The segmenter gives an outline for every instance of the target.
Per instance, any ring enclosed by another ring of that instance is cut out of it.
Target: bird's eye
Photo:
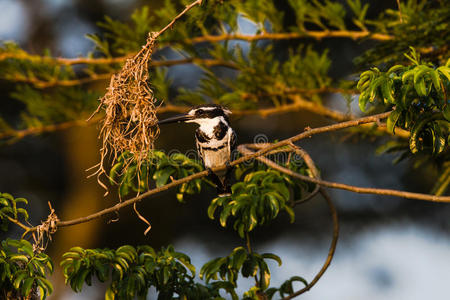
[[[199,108],[196,112],[196,114],[200,115],[204,113],[204,110],[200,109]]]

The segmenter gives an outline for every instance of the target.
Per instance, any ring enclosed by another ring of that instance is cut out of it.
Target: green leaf
[[[396,102],[395,98],[394,97],[394,92],[392,88],[392,80],[386,78],[381,85],[381,90],[383,97],[387,103],[388,104],[395,104]]]
[[[393,133],[394,135],[395,133],[395,127],[402,113],[399,109],[394,109],[396,110],[392,111],[390,115],[388,116],[386,124],[388,131]]]
[[[369,94],[365,91],[361,93],[359,97],[359,107],[362,112],[365,112],[366,110],[367,103],[369,102]]]
[[[443,115],[447,121],[450,121],[450,103],[448,103],[445,106],[444,110],[443,108]]]
[[[156,181],[156,186],[159,187],[160,187],[166,184],[170,176],[174,173],[175,173],[175,170],[170,168],[166,168],[164,169],[156,171],[153,177]]]
[[[448,81],[450,81],[450,67],[446,66],[440,66],[442,67],[438,67],[437,70],[438,71],[447,78]]]
[[[418,81],[414,80],[414,86],[419,96],[427,96],[427,91],[425,81],[423,77],[420,77],[416,80]]]
[[[260,267],[260,281],[260,288],[263,290],[267,289],[270,284],[270,280],[271,276],[270,277],[270,272],[265,262],[261,262]]]
[[[34,278],[30,277],[26,279],[25,280],[20,290],[21,290],[21,294],[24,296],[28,296],[30,293],[34,282]]]
[[[24,263],[27,263],[29,259],[28,258],[27,256],[19,254],[11,254],[10,259],[12,261],[20,261]]]
[[[20,271],[16,273],[15,276],[13,283],[14,288],[17,290],[18,290],[23,280],[27,277],[27,273],[24,271]]]
[[[115,295],[111,286],[106,290],[105,296],[105,300],[113,300],[115,299]]]
[[[265,253],[261,255],[262,257],[266,259],[270,259],[275,260],[278,264],[280,267],[282,264],[282,262],[280,257],[272,253]]]
[[[257,274],[258,266],[258,262],[255,256],[249,256],[245,261],[242,267],[241,272],[244,277],[248,277],[252,276],[253,277]]]
[[[244,262],[247,258],[247,252],[244,248],[240,247],[238,248],[237,248],[232,252],[234,253],[232,257],[232,267],[237,270],[240,270]]]

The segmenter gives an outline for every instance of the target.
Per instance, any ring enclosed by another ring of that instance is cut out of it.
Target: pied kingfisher
[[[232,168],[229,166],[232,152],[236,146],[236,134],[230,126],[229,117],[231,111],[224,107],[214,104],[207,104],[194,107],[187,113],[166,119],[158,122],[158,124],[163,124],[179,122],[191,123],[195,123],[199,125],[195,133],[196,143],[198,153],[202,160],[204,166],[209,172],[209,177],[217,187],[218,197],[230,195],[231,191],[229,180]],[[228,166],[225,170],[216,173],[212,172],[211,168],[222,166]]]

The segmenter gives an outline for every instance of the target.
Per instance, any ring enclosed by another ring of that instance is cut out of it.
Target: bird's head
[[[159,121],[158,124],[163,124],[179,122],[191,123],[195,123],[201,126],[208,124],[216,124],[220,121],[228,124],[229,122],[228,116],[232,113],[230,110],[222,106],[214,104],[210,104],[204,105],[197,106],[193,108],[185,114],[178,115],[164,120]]]

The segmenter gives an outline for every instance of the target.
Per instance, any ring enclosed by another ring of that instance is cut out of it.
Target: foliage
[[[450,7],[441,1],[413,0],[401,1],[401,11],[402,21],[400,21],[400,13],[398,10],[388,9],[380,15],[379,20],[371,20],[369,24],[376,26],[382,32],[389,32],[394,38],[371,48],[354,61],[358,66],[363,67],[383,64],[388,65],[394,65],[397,63],[405,63],[407,59],[402,55],[412,47],[423,50],[426,59],[437,64],[445,63],[450,54],[450,37],[449,33],[450,29],[449,21],[450,11]]]
[[[282,297],[283,297],[291,295],[295,292],[294,291],[293,283],[297,281],[303,283],[305,287],[306,286],[308,285],[308,282],[303,278],[299,276],[294,276],[284,282],[279,288],[271,288],[266,291],[266,293],[269,299],[272,299],[274,295],[278,292],[281,298]]]
[[[402,1],[402,22],[399,21],[399,10],[388,9],[377,16],[369,18],[371,6],[359,0],[335,1],[303,0],[288,1],[287,12],[294,15],[295,26],[272,0],[222,1],[205,1],[201,8],[192,10],[184,17],[182,26],[176,26],[159,38],[160,48],[168,47],[185,57],[200,58],[194,62],[204,70],[199,89],[195,91],[170,87],[171,78],[158,67],[152,72],[152,82],[158,98],[168,104],[218,102],[236,109],[257,108],[263,106],[278,106],[284,103],[293,103],[297,94],[309,101],[320,102],[321,96],[307,91],[332,86],[349,87],[331,79],[328,73],[330,62],[326,51],[318,51],[313,47],[302,44],[298,47],[289,46],[287,51],[281,51],[276,43],[251,42],[249,51],[233,46],[229,42],[197,44],[194,38],[208,38],[213,36],[240,33],[241,22],[248,21],[255,25],[257,34],[285,33],[307,38],[313,32],[326,33],[330,31],[382,34],[391,36],[367,51],[357,62],[362,65],[404,61],[401,55],[410,45],[422,49],[440,49],[426,52],[428,60],[440,61],[448,56],[449,32],[448,14],[449,7],[442,2],[418,0]],[[190,1],[184,0],[179,3],[167,0],[162,7],[142,6],[131,15],[129,23],[107,18],[97,24],[104,31],[97,35],[88,35],[94,46],[93,51],[87,54],[86,58],[107,58],[104,62],[89,63],[75,66],[68,60],[54,60],[48,50],[43,56],[31,55],[12,42],[4,42],[0,48],[0,58],[1,78],[18,83],[13,97],[26,105],[26,112],[22,117],[21,128],[38,127],[49,124],[82,119],[91,113],[101,93],[91,83],[103,78],[107,78],[121,67],[121,60],[113,59],[127,56],[136,51],[144,44],[149,32],[156,31],[171,20],[178,10]],[[212,58],[221,62],[228,72],[212,70],[203,61]],[[0,129],[8,133],[14,126],[2,118]]]
[[[205,264],[200,271],[200,277],[205,279],[207,283],[213,279],[218,280],[219,276],[223,280],[231,283],[234,287],[238,287],[236,283],[240,271],[243,277],[258,277],[258,289],[262,291],[268,288],[270,281],[270,272],[265,259],[271,259],[277,261],[280,266],[282,262],[279,257],[271,253],[260,254],[252,252],[249,253],[244,247],[238,247],[233,250],[229,256],[216,258]]]
[[[183,178],[203,170],[203,166],[198,162],[180,153],[173,153],[168,155],[161,151],[155,150],[150,150],[147,158],[139,168],[133,161],[127,165],[129,153],[125,152],[118,158],[118,162],[113,166],[110,172],[110,177],[111,183],[118,183],[119,187],[119,195],[123,197],[133,192],[140,193],[149,189],[150,181],[153,180],[156,187],[160,187],[175,179]],[[202,179],[196,179],[183,184],[178,188],[177,199],[183,202],[185,194],[189,195],[199,193],[202,187]]]
[[[0,249],[0,288],[2,295],[6,299],[20,298],[27,299],[30,295],[39,291],[40,299],[44,299],[52,292],[53,288],[51,284],[46,277],[53,271],[53,264],[51,258],[44,253],[37,253],[33,251],[33,247],[27,240],[20,240],[6,239],[1,242]]]
[[[375,67],[361,74],[357,87],[362,91],[359,100],[360,109],[364,111],[369,101],[373,106],[394,107],[394,110],[387,119],[387,129],[395,134],[395,127],[405,129],[411,132],[408,144],[401,141],[391,141],[378,151],[382,152],[401,152],[400,160],[408,157],[420,155],[417,166],[429,160],[435,160],[442,169],[441,173],[443,177],[433,189],[435,193],[440,194],[444,191],[449,183],[448,179],[448,171],[450,155],[448,148],[450,141],[450,106],[448,100],[448,94],[450,90],[450,58],[445,65],[437,66],[422,62],[419,53],[413,48],[409,54],[404,54],[410,61],[411,65],[395,65],[384,72]]]
[[[234,218],[233,228],[237,231],[241,238],[244,238],[246,233],[250,232],[259,225],[267,224],[278,216],[279,212],[284,210],[289,216],[291,223],[295,218],[293,207],[295,201],[301,199],[304,190],[311,192],[313,187],[300,181],[296,180],[285,174],[275,170],[268,168],[263,164],[255,162],[254,163],[245,165],[239,165],[235,172],[235,176],[238,182],[232,186],[232,196],[218,197],[212,200],[208,208],[208,215],[212,220],[218,208],[222,209],[219,215],[219,219],[221,226],[226,227],[228,221],[230,217]],[[290,161],[285,163],[284,166],[291,170],[300,174],[307,175],[309,170],[303,162],[295,158]]]
[[[76,246],[63,255],[64,260],[61,262],[66,280],[71,286],[73,290],[79,292],[84,284],[91,285],[94,276],[102,283],[111,280],[104,299],[134,299],[137,295],[138,299],[145,299],[149,288],[153,286],[159,292],[158,299],[216,299],[220,297],[219,290],[223,288],[228,289],[229,287],[226,282],[206,286],[199,283],[194,282],[195,269],[187,255],[175,251],[171,245],[157,252],[149,246],[140,246],[136,248],[126,245],[115,250],[107,249],[84,249]]]
[[[3,231],[7,231],[11,220],[19,221],[20,217],[27,221],[29,217],[27,210],[17,205],[21,203],[28,204],[27,200],[23,198],[15,198],[11,195],[7,193],[0,193],[0,217],[1,221],[0,228]]]
[[[327,117],[335,113],[324,106],[323,93],[353,94],[356,82],[330,75],[332,58],[340,56],[316,41],[325,38],[338,38],[363,41],[366,51],[354,60],[354,70],[369,69],[361,74],[357,87],[360,91],[359,104],[362,111],[372,112],[393,109],[386,123],[389,133],[395,134],[400,128],[411,133],[407,141],[390,136],[379,152],[399,152],[399,160],[409,157],[415,158],[416,166],[434,162],[440,173],[432,192],[443,195],[450,183],[449,135],[450,107],[448,100],[450,81],[450,21],[450,7],[443,1],[408,0],[400,1],[401,9],[386,9],[377,15],[372,11],[373,5],[360,0],[333,1],[329,0],[290,0],[281,2],[272,0],[209,0],[176,21],[182,23],[160,36],[158,48],[153,57],[150,82],[158,105],[192,105],[212,102],[225,105],[236,111],[282,108],[300,103],[310,111]],[[237,247],[228,256],[212,259],[201,268],[200,277],[205,283],[197,281],[195,269],[187,255],[177,252],[170,246],[157,251],[148,246],[122,246],[116,249],[84,249],[76,246],[62,256],[65,279],[75,292],[80,292],[85,284],[91,285],[94,278],[107,284],[106,299],[124,299],[145,298],[151,286],[158,290],[158,299],[222,299],[224,292],[237,299],[237,277],[254,277],[256,284],[242,295],[243,299],[273,298],[277,294],[281,297],[292,295],[296,281],[308,285],[303,277],[293,276],[278,288],[270,287],[270,271],[266,260],[271,259],[281,264],[281,259],[273,253],[259,254],[251,250],[249,235],[256,227],[269,224],[284,210],[294,222],[293,205],[314,187],[257,162],[236,166],[232,196],[212,199],[207,212],[211,219],[218,217],[221,226],[226,227],[233,223],[233,227],[246,242],[247,248]],[[21,103],[20,122],[0,113],[0,138],[22,136],[17,130],[42,128],[47,125],[83,120],[97,107],[97,100],[105,90],[92,83],[108,79],[121,68],[126,59],[139,50],[151,32],[158,31],[191,1],[187,0],[173,1],[165,0],[162,7],[144,6],[136,10],[125,23],[108,17],[98,23],[101,33],[86,35],[93,43],[93,51],[77,59],[54,58],[49,51],[39,55],[30,54],[11,41],[0,44],[0,79],[12,84],[10,99]],[[160,187],[203,170],[201,162],[179,153],[168,154],[152,149],[143,164],[137,165],[125,151],[109,172],[111,183],[117,184],[120,197],[143,193],[154,187]],[[5,298],[28,297],[39,294],[43,299],[53,291],[45,276],[54,269],[51,260],[47,255],[33,251],[33,246],[25,240],[7,239],[1,242],[0,252],[1,286]],[[1,230],[7,231],[10,223],[28,222],[28,213],[21,205],[28,201],[3,193],[0,197]],[[171,66],[191,62],[202,70],[198,86],[189,90],[181,84],[173,87],[174,77]],[[208,180],[196,179],[179,186],[176,198],[183,202],[186,195],[199,194]],[[292,159],[279,164],[299,174],[311,176],[311,172],[301,160]],[[243,22],[254,26],[254,33],[247,35],[242,32]],[[163,53],[177,54],[177,59],[167,61]],[[342,113],[340,120],[350,117]],[[412,46],[410,54],[403,55]]]
[[[214,198],[208,209],[208,214],[211,219],[214,219],[214,213],[218,207],[223,207],[220,216],[220,224],[226,228],[227,221],[230,216],[236,217],[233,227],[239,234],[243,238],[246,232],[250,232],[259,224],[264,224],[273,219],[277,216],[280,210],[284,210],[289,214],[292,223],[294,220],[294,213],[288,202],[290,197],[289,190],[283,181],[280,173],[272,170],[255,172],[245,176],[244,181],[236,183],[232,188],[232,196]]]
[[[327,73],[331,64],[326,51],[320,53],[313,51],[311,47],[300,46],[296,49],[290,48],[288,59],[282,63],[276,60],[276,50],[270,45],[262,47],[253,41],[247,53],[238,46],[229,50],[228,44],[217,44],[208,52],[212,57],[221,60],[225,59],[237,72],[236,76],[224,77],[218,77],[210,71],[205,71],[205,76],[200,80],[199,87],[196,91],[179,88],[179,95],[175,98],[176,102],[186,103],[191,105],[205,103],[209,98],[215,102],[234,109],[253,109],[262,104],[269,104],[276,107],[291,102],[290,92],[298,87],[306,89],[324,88],[331,85],[331,80]],[[309,99],[321,103],[321,98],[317,95],[309,95]],[[313,72],[314,76],[307,76]]]

